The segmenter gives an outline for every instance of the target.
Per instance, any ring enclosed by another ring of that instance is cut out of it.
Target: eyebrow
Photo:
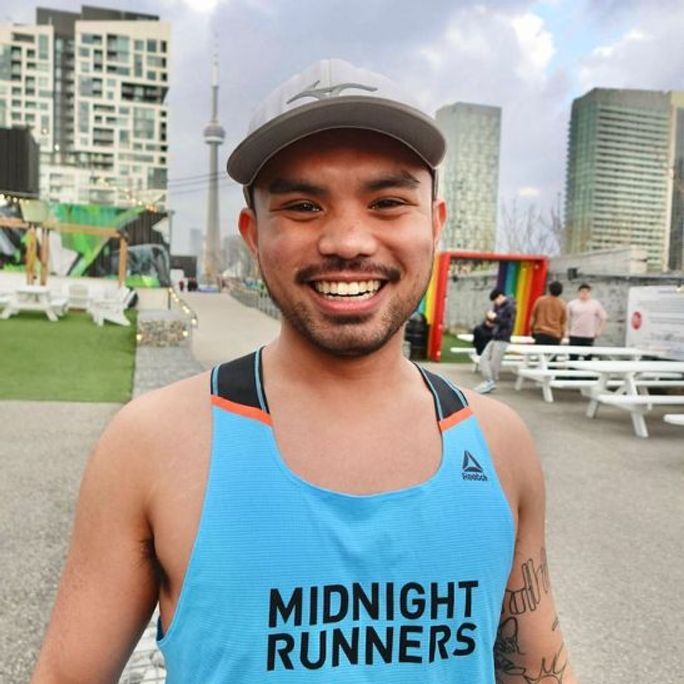
[[[363,189],[370,192],[378,191],[393,188],[415,189],[420,185],[420,181],[410,173],[404,170],[399,173],[385,176],[369,181],[363,184]]]
[[[299,193],[316,196],[322,196],[328,193],[323,187],[315,185],[306,181],[294,179],[289,179],[280,177],[275,179],[268,184],[268,192],[275,195],[293,193]]]

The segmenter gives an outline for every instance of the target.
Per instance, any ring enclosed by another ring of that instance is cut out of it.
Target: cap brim
[[[228,158],[227,172],[235,180],[244,185],[250,185],[266,162],[285,147],[312,134],[332,129],[345,128],[369,130],[395,138],[416,153],[431,168],[436,168],[442,160],[446,149],[446,142],[435,121],[421,111],[393,100],[364,96],[342,96],[318,101],[298,107],[279,116],[260,127],[243,140]]]

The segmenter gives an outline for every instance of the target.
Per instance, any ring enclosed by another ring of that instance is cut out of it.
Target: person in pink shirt
[[[607,320],[607,313],[599,301],[591,298],[591,285],[582,282],[578,289],[578,298],[570,301],[567,307],[567,334],[570,345],[585,346],[593,346],[595,339],[604,332]]]

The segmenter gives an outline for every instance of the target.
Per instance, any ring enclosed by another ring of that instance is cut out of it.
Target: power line
[[[175,196],[179,195],[196,193],[199,192],[204,192],[208,190],[209,186],[210,185],[206,184],[201,186],[192,188],[183,187],[178,190],[170,187],[169,192]],[[219,189],[223,189],[240,185],[232,181],[226,182],[221,182],[217,185]]]
[[[223,172],[218,173],[207,173],[194,176],[178,177],[168,179],[168,185],[172,185],[191,184],[208,180],[213,178],[217,178],[220,180],[229,177]]]

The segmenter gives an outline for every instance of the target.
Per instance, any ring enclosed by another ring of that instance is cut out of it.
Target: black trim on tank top
[[[235,403],[256,408],[268,413],[268,408],[263,390],[263,374],[260,349],[258,351],[220,365],[216,371],[217,396]],[[433,395],[438,419],[443,420],[464,408],[468,405],[465,395],[443,378],[419,366],[418,367]]]
[[[248,355],[220,365],[217,370],[217,396],[235,403],[263,410],[259,397],[255,376],[255,363],[257,351]]]
[[[438,414],[439,420],[443,420],[463,409],[468,406],[465,396],[456,388],[443,378],[419,366],[419,369],[433,393]]]

